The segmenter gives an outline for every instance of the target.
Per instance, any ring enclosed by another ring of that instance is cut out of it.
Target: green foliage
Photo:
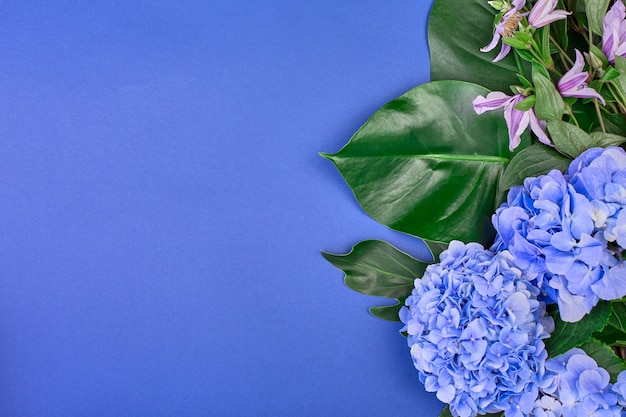
[[[592,137],[583,130],[570,123],[559,120],[549,120],[547,124],[547,128],[556,149],[561,153],[573,159],[586,150],[593,147],[594,143]]]
[[[499,184],[499,189],[501,193],[515,186],[521,185],[526,178],[531,177],[536,177],[547,173],[554,169],[564,172],[572,161],[552,149],[541,144],[532,144],[515,155],[509,164],[506,168]]]
[[[560,319],[556,305],[551,305],[548,311],[555,321],[555,328],[550,337],[545,340],[546,349],[551,357],[555,357],[566,352],[574,347],[578,347],[591,340],[594,333],[600,331],[606,326],[611,310],[610,302],[600,301],[591,311],[578,322],[572,323],[565,322]]]
[[[534,109],[536,114],[540,119],[547,120],[555,119],[560,120],[565,108],[564,101],[551,80],[533,66],[533,80],[535,87],[535,94],[537,98]]]
[[[626,346],[626,306],[622,300],[612,301],[612,310],[606,326],[602,331],[594,333],[593,337],[608,345],[615,346]]]
[[[449,79],[466,81],[476,83],[492,90],[506,91],[510,85],[516,83],[518,67],[513,54],[498,62],[491,62],[500,50],[499,46],[487,54],[479,50],[491,42],[495,11],[484,1],[435,0],[431,9],[428,25],[428,36],[431,65],[431,77],[432,81]]]
[[[369,310],[373,315],[388,320],[399,321],[397,314],[404,300],[411,292],[414,287],[414,279],[422,277],[427,265],[400,251],[388,243],[377,240],[366,240],[355,245],[349,253],[342,255],[322,253],[326,260],[345,273],[344,282],[350,288],[358,292],[368,295],[379,296],[395,299],[400,303],[391,306],[375,307]]]
[[[610,0],[585,0],[585,9],[590,30],[591,30],[593,34],[602,35],[603,29],[603,22],[608,6]]]
[[[389,227],[434,242],[448,242],[455,239],[467,242],[474,241],[488,244],[494,235],[489,219],[499,202],[497,195],[497,186],[501,175],[513,155],[508,149],[508,137],[507,128],[501,111],[489,112],[479,116],[474,112],[471,102],[477,95],[486,95],[489,90],[473,84],[457,81],[438,81],[418,86],[380,109],[356,132],[347,145],[334,155],[323,155],[334,163],[354,193],[363,210],[379,222]],[[519,150],[528,145],[527,135]]]
[[[626,370],[626,366],[623,360],[619,358],[611,348],[605,344],[593,339],[580,346],[586,353],[596,361],[598,365],[608,371],[611,383],[615,383],[620,372]]]

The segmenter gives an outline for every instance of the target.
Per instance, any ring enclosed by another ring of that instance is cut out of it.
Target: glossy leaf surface
[[[455,239],[467,242],[472,241],[488,243],[492,236],[490,218],[498,203],[496,195],[499,178],[512,156],[509,150],[507,128],[501,111],[493,111],[478,115],[474,112],[471,102],[478,95],[486,95],[489,90],[473,84],[457,81],[439,81],[419,86],[381,108],[358,130],[347,145],[334,155],[323,155],[334,163],[354,193],[362,208],[377,221],[391,228],[435,242],[448,242]],[[524,140],[521,149],[529,142]]]
[[[591,339],[594,332],[600,331],[606,326],[611,310],[611,306],[609,302],[601,301],[593,308],[591,312],[583,317],[580,321],[572,323],[562,321],[559,316],[555,305],[551,305],[548,310],[555,321],[555,328],[550,337],[545,340],[545,345],[550,357],[555,357],[566,352],[572,348],[578,347],[587,342]]]
[[[472,82],[486,87],[492,90],[508,92],[510,84],[517,84],[517,65],[512,52],[504,59],[498,62],[491,62],[500,50],[500,46],[488,53],[479,50],[490,43],[493,34],[495,11],[485,0],[435,0],[430,13],[428,27],[428,34],[431,65],[431,80],[444,80],[448,79]]]
[[[542,144],[532,144],[515,155],[506,168],[498,189],[503,192],[517,185],[521,185],[526,178],[531,177],[535,177],[546,174],[554,169],[564,172],[572,161],[554,150]]]
[[[348,287],[363,294],[393,298],[399,301],[404,300],[411,292],[414,287],[415,278],[421,278],[427,265],[400,251],[388,243],[377,240],[366,240],[355,245],[349,253],[342,255],[322,253],[325,258],[336,267],[344,272],[345,276],[344,281]],[[376,316],[391,321],[394,307],[397,312],[401,306],[389,306],[377,307],[369,310]]]

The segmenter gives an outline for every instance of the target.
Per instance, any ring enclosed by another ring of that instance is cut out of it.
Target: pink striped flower
[[[576,56],[575,64],[573,66],[557,83],[557,88],[560,94],[565,97],[588,98],[597,98],[605,105],[605,100],[595,89],[588,87],[586,82],[588,78],[589,74],[582,71],[584,64],[584,59],[582,54],[577,50],[575,50]]]
[[[615,56],[626,56],[626,9],[622,1],[618,0],[609,10],[604,17],[603,27],[602,50],[612,65],[615,61]]]
[[[516,29],[522,17],[520,10],[525,6],[526,0],[514,0],[512,4],[512,8],[506,12],[496,26],[493,37],[490,43],[479,50],[483,52],[488,52],[494,49],[501,40],[502,37],[510,37]],[[500,52],[492,62],[496,62],[504,58],[510,51],[511,46],[503,42],[501,46]]]
[[[558,0],[539,0],[533,7],[530,12],[528,18],[529,24],[535,28],[539,28],[558,20],[567,18],[567,16],[572,13],[564,10],[555,10]]]
[[[511,97],[501,92],[491,92],[486,97],[480,96],[476,97],[472,102],[474,109],[477,114],[481,114],[488,111],[504,108],[504,117],[508,128],[509,138],[509,149],[512,151],[518,147],[521,141],[521,135],[527,128],[530,125],[531,130],[543,144],[551,145],[550,140],[545,132],[546,123],[538,118],[532,108],[526,111],[522,111],[515,108],[515,105],[527,97],[522,94],[517,94]]]

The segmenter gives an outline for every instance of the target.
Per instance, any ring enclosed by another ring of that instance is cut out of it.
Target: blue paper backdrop
[[[108,416],[436,416],[442,406],[432,394],[424,393],[398,325],[371,318],[365,308],[382,301],[355,293],[342,286],[342,274],[324,261],[318,251],[345,252],[359,240],[385,238],[412,254],[424,256],[423,245],[374,223],[360,209],[332,164],[317,155],[317,151],[336,152],[376,108],[429,78],[426,24],[431,0],[371,1],[356,0],[332,1],[231,0],[227,1],[47,1],[1,2],[0,8],[0,415],[4,417]]]

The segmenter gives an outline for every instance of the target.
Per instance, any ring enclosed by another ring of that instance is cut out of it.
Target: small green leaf
[[[605,73],[599,81],[604,82],[609,81],[618,77],[622,74],[621,73],[615,69],[611,67],[609,67],[606,71]]]
[[[605,130],[609,133],[625,136],[626,134],[626,115],[622,114],[603,114],[602,117],[604,122]]]
[[[547,124],[547,128],[549,132],[556,149],[563,154],[573,159],[586,150],[594,146],[594,144],[591,136],[581,129],[569,123],[559,120],[549,120]]]
[[[414,287],[414,280],[422,276],[427,265],[398,250],[387,242],[376,240],[366,240],[355,245],[349,253],[342,255],[322,253],[326,260],[345,273],[344,283],[350,288],[361,293],[369,295],[400,299],[409,295]]]
[[[564,172],[569,166],[571,160],[563,156],[551,148],[541,144],[532,144],[515,155],[505,170],[503,175],[499,184],[499,191],[503,192],[515,186],[522,184],[525,178],[532,177],[536,177],[547,173],[554,169]]]
[[[626,369],[626,366],[623,360],[619,358],[611,348],[602,342],[593,339],[580,346],[586,353],[596,361],[598,365],[608,371],[611,383],[615,383],[619,374]]]
[[[445,406],[442,411],[439,415],[438,417],[454,417],[451,413],[449,406],[450,405],[445,405]]]
[[[528,97],[517,103],[514,107],[516,109],[522,111],[526,111],[531,109],[535,104],[536,100],[536,97],[537,96],[533,95]]]
[[[404,303],[402,302],[395,303],[397,304],[386,306],[375,306],[369,308],[370,313],[376,317],[383,319],[383,320],[395,322],[400,321],[399,314],[400,309],[403,307]]]
[[[566,352],[574,347],[578,347],[587,342],[591,339],[593,333],[601,330],[606,326],[611,310],[610,302],[600,301],[592,310],[579,321],[574,323],[570,323],[562,321],[559,316],[558,310],[555,305],[551,305],[548,310],[555,322],[555,328],[550,337],[545,340],[545,345],[550,357],[555,357]]]
[[[620,72],[620,76],[613,79],[611,82],[620,91],[622,96],[626,96],[626,58],[619,56],[615,56],[615,69]]]
[[[529,44],[520,39],[514,37],[510,37],[508,38],[503,38],[502,41],[507,44],[514,48],[519,49],[525,49],[525,50],[529,49]]]
[[[537,97],[534,109],[537,117],[543,120],[549,120],[553,119],[560,120],[565,109],[565,106],[562,98],[551,80],[542,74],[533,65],[533,80],[535,87],[535,94]]]
[[[591,30],[593,34],[597,35],[602,36],[603,32],[603,25],[604,19],[608,6],[610,0],[586,0],[585,3],[585,7],[588,23]]]
[[[594,146],[602,147],[613,146],[617,146],[625,142],[626,142],[626,137],[619,135],[597,131],[590,133]]]

